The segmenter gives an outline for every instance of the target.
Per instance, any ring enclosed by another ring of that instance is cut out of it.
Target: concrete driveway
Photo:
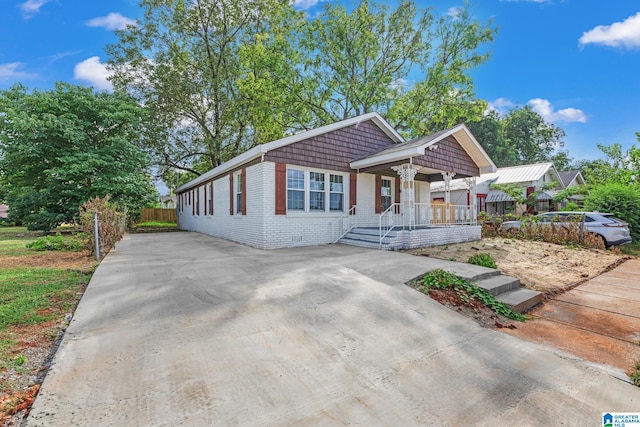
[[[121,426],[230,425],[457,425],[600,425],[602,411],[640,411],[640,389],[598,368],[535,344],[482,328],[406,286],[403,282],[433,268],[457,264],[403,254],[335,245],[264,252],[193,232],[126,236],[98,267],[69,327],[26,424],[30,426],[107,425]]]

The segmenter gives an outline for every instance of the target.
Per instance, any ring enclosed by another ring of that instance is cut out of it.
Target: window
[[[383,212],[387,210],[391,205],[392,201],[391,180],[382,178],[381,183],[381,206]]]
[[[242,176],[239,172],[235,176],[235,213],[237,214],[242,213]]]
[[[329,200],[329,206],[331,211],[344,211],[344,197],[343,176],[339,175],[335,175],[331,174],[330,177]]]
[[[325,211],[325,177],[324,173],[316,172],[309,172],[310,182],[310,200],[309,204],[312,211]]]
[[[305,182],[304,171],[293,169],[287,169],[287,210],[299,210],[304,211],[305,207]]]
[[[300,169],[287,169],[286,176],[286,185],[287,189],[286,194],[286,207],[287,211],[316,212],[343,212],[345,200],[344,176],[325,172],[315,171],[307,171]]]

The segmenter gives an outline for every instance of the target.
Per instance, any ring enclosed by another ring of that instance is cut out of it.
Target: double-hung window
[[[330,183],[329,206],[331,211],[344,211],[344,197],[343,176],[330,174]]]
[[[309,175],[310,190],[309,194],[310,198],[309,205],[311,211],[325,211],[325,201],[326,197],[325,188],[325,174],[321,172],[310,172]]]
[[[236,173],[235,176],[235,213],[237,214],[242,213],[242,174],[240,173]]]
[[[344,211],[344,200],[345,196],[344,183],[344,178],[342,175],[332,174],[327,172],[289,168],[287,171],[287,211],[315,212],[340,212]]]
[[[290,210],[305,211],[305,174],[303,170],[289,169],[287,171],[287,209]]]

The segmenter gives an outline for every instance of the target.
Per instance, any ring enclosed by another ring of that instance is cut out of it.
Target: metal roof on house
[[[525,184],[535,182],[542,178],[550,169],[556,177],[558,181],[562,182],[560,177],[555,169],[553,163],[549,162],[545,163],[541,163],[501,168],[492,173],[483,173],[476,181],[476,185],[490,180],[492,184]],[[450,191],[467,189],[467,185],[464,179],[455,179],[451,181],[450,187]],[[444,191],[444,183],[439,182],[431,184],[431,191]]]

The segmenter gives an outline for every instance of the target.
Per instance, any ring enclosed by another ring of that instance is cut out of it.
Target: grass
[[[0,332],[10,325],[23,325],[47,321],[59,314],[63,315],[73,307],[75,295],[78,291],[78,284],[88,282],[89,275],[57,269],[37,268],[16,268],[0,270]]]
[[[14,257],[27,256],[33,253],[33,250],[28,249],[26,245],[34,241],[34,238],[24,237],[0,237],[0,257]]]
[[[174,222],[165,222],[151,221],[147,221],[149,222],[145,222],[136,224],[136,227],[177,227],[177,224]]]
[[[633,384],[639,387],[640,387],[640,360],[637,360],[632,368],[631,372],[629,376]]]
[[[15,375],[31,375],[25,368],[27,363],[22,342],[25,337],[34,334],[45,337],[51,344],[57,335],[57,329],[67,314],[73,311],[91,274],[74,271],[65,268],[35,267],[20,266],[21,260],[42,254],[26,247],[28,243],[36,241],[38,234],[30,233],[23,227],[0,227],[0,258],[18,257],[9,268],[0,268],[0,372],[5,369],[11,369]],[[3,391],[11,391],[11,382],[2,381]],[[71,241],[76,238],[70,236],[59,238]]]
[[[632,256],[635,257],[640,256],[640,242],[632,242],[632,243],[620,246],[619,247],[619,248],[624,255]]]

